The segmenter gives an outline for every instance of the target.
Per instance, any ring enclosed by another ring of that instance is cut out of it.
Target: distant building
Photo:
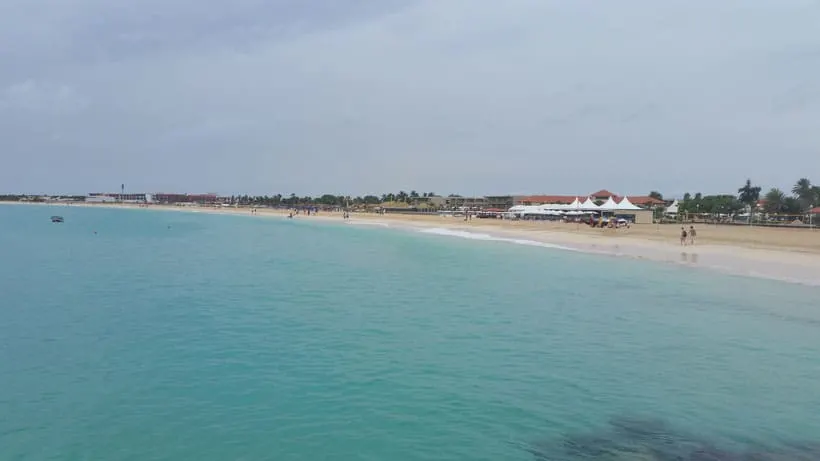
[[[131,193],[127,194],[111,193],[89,193],[84,200],[89,203],[111,203],[115,202],[134,203],[145,203],[147,199],[148,194],[142,193]]]
[[[446,206],[446,198],[439,196],[428,196],[426,197],[417,197],[413,198],[411,204],[416,207],[420,208],[437,209],[442,208]]]
[[[575,199],[581,197],[576,195],[534,195],[530,196],[522,196],[516,205],[527,205],[560,204],[569,204],[576,200]]]
[[[603,189],[588,195],[593,201],[606,201],[609,197],[613,197],[617,202],[618,195],[611,192],[605,189]],[[630,201],[632,200],[630,197]]]
[[[485,208],[488,201],[486,197],[470,197],[452,196],[445,198],[444,208],[453,209],[460,209],[464,208],[469,209],[478,209]]]
[[[620,204],[625,201],[626,208],[622,210],[613,210],[607,212],[619,216],[623,216],[637,224],[653,223],[653,213],[652,209],[656,207],[663,207],[667,204],[663,201],[650,196],[621,196],[605,189],[590,194],[568,195],[537,195],[520,197],[516,201],[515,205],[535,206],[542,205],[569,205],[576,201],[583,202],[588,198],[599,204],[611,200],[617,204]],[[630,209],[633,205],[640,209]]]
[[[590,194],[566,195],[542,195],[522,196],[516,201],[515,205],[531,205],[554,204],[570,204],[577,198],[582,202],[588,197],[597,202],[606,202],[611,196],[615,202],[620,203],[625,196],[613,193],[605,189]],[[659,206],[665,206],[667,202],[648,196],[628,195],[630,203],[643,208],[651,208]]]
[[[157,203],[172,204],[176,203],[199,204],[214,204],[218,202],[218,195],[214,193],[198,194],[165,193],[164,193],[152,194],[152,200]]]
[[[90,193],[85,197],[85,201],[89,203],[160,203],[171,204],[176,203],[199,204],[211,204],[218,203],[218,195],[213,193],[201,194],[158,193]]]
[[[521,204],[520,201],[523,196],[505,195],[501,196],[485,196],[486,202],[485,206],[489,209],[501,209],[505,211],[510,208],[518,204]]]

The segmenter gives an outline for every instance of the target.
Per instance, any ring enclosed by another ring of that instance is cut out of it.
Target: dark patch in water
[[[610,421],[610,425],[597,432],[571,434],[559,439],[537,441],[520,447],[532,455],[536,461],[560,461],[587,460],[614,461],[619,460],[646,461],[820,461],[820,442],[804,443],[793,442],[776,447],[759,446],[754,449],[736,450],[717,446],[714,442],[677,430],[660,420],[629,418],[618,418]]]

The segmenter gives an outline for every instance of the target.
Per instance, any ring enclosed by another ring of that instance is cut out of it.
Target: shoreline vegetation
[[[557,245],[582,252],[677,264],[691,267],[716,270],[730,274],[756,277],[809,285],[820,286],[820,230],[805,228],[787,228],[746,226],[694,223],[698,239],[694,245],[682,246],[680,242],[681,223],[634,225],[628,228],[592,228],[584,224],[553,221],[503,220],[499,219],[469,219],[447,215],[424,215],[393,213],[349,212],[349,219],[344,218],[346,212],[341,209],[308,214],[303,212],[297,214],[290,208],[155,205],[119,203],[61,203],[1,202],[27,204],[52,208],[65,207],[77,207],[194,212],[229,215],[242,215],[264,218],[287,218],[291,213],[295,219],[317,222],[333,222],[355,225],[373,225],[459,237],[533,245]]]
[[[620,202],[631,197],[626,208],[604,208],[596,213],[613,218],[625,218],[635,224],[686,224],[776,227],[794,229],[805,228],[814,229],[820,219],[820,187],[804,177],[796,181],[789,194],[775,187],[762,195],[763,187],[753,184],[750,178],[733,194],[706,195],[685,193],[681,199],[665,199],[662,193],[653,190],[646,196],[621,196],[604,189],[589,195],[536,195],[464,196],[457,194],[444,196],[431,192],[419,193],[415,191],[358,196],[325,194],[319,196],[275,195],[240,195],[220,196],[214,193],[202,194],[171,194],[125,193],[125,184],[121,185],[121,193],[90,193],[86,195],[57,195],[0,194],[0,202],[131,204],[141,203],[154,205],[201,206],[304,209],[309,208],[349,212],[389,212],[393,214],[436,215],[441,213],[470,214],[480,218],[510,218],[515,214],[523,219],[540,218],[524,215],[530,212],[523,210],[513,211],[523,205],[523,209],[550,205],[567,206],[574,202],[591,201],[597,206]],[[642,213],[641,220],[634,214],[623,210],[637,210]],[[573,222],[588,217],[566,216]],[[641,206],[634,208],[633,201]]]

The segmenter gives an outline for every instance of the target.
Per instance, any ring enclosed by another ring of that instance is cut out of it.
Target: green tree
[[[731,215],[736,214],[744,209],[744,205],[733,195],[711,195],[709,196],[703,196],[700,205],[700,212],[717,215]]]
[[[785,208],[786,196],[779,188],[771,188],[766,194],[764,198],[765,202],[763,207],[766,212],[772,214],[778,214],[783,212]]]
[[[679,203],[678,207],[679,214],[682,214],[690,212],[692,207],[692,195],[688,192],[684,194],[683,199]]]
[[[817,201],[817,195],[815,189],[808,178],[800,178],[795,184],[792,189],[792,192],[801,205],[802,209],[809,209]]]
[[[747,180],[744,186],[738,189],[738,200],[742,203],[747,206],[750,214],[750,222],[751,220],[751,216],[754,212],[755,206],[760,197],[761,188],[758,186],[753,186],[750,179]]]
[[[324,194],[316,200],[319,204],[330,206],[338,205],[339,203],[339,197],[336,196],[331,194]]]
[[[663,197],[663,196],[660,192],[656,191],[652,191],[649,193],[649,197],[659,200],[664,200]]]
[[[795,217],[802,214],[806,209],[803,204],[798,198],[794,197],[786,197],[783,204],[782,212],[787,215]]]

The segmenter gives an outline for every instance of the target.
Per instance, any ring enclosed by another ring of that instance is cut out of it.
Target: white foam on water
[[[443,228],[429,228],[418,231],[422,233],[462,238],[474,240],[493,241],[511,243],[521,245],[532,246],[570,251],[581,251],[574,248],[553,244],[531,240],[499,237],[488,234]]]
[[[379,222],[366,222],[350,221],[346,221],[347,224],[356,225],[366,225],[384,227],[389,227],[389,223]]]

